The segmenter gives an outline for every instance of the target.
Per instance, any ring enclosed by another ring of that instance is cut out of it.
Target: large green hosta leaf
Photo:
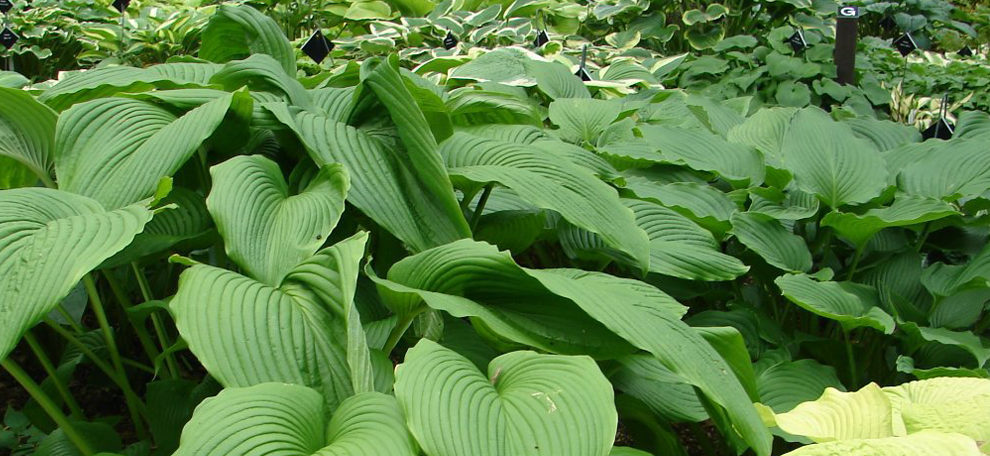
[[[720,137],[710,133],[661,125],[640,127],[644,137],[668,159],[685,164],[692,169],[714,172],[724,179],[739,187],[756,186],[763,182],[765,171],[763,159],[760,153],[753,148],[739,144],[729,143]]]
[[[821,220],[821,225],[833,227],[839,235],[849,240],[857,247],[865,245],[876,233],[885,228],[891,227],[915,225],[950,216],[958,213],[954,207],[948,203],[937,199],[913,196],[903,196],[898,198],[888,207],[872,209],[861,215],[852,213],[830,212]]]
[[[632,212],[622,204],[616,191],[586,170],[550,157],[546,153],[528,146],[484,139],[464,133],[457,133],[442,144],[441,151],[451,174],[482,185],[489,182],[498,182],[512,189],[523,199],[537,207],[556,211],[574,225],[597,234],[609,245],[634,259],[639,269],[646,270],[649,265],[648,237],[644,231],[636,226]]]
[[[202,43],[199,55],[202,58],[219,63],[246,58],[253,54],[267,54],[276,60],[289,75],[296,75],[296,52],[276,22],[253,7],[246,5],[220,5],[219,10],[203,31]]]
[[[845,389],[836,376],[834,368],[820,364],[812,359],[802,359],[797,361],[787,361],[771,366],[759,374],[756,380],[759,392],[760,402],[767,405],[775,412],[781,413],[790,411],[803,402],[817,400],[828,387],[842,391]]]
[[[359,320],[351,318],[354,292],[367,235],[362,233],[317,253],[292,269],[277,288],[233,272],[202,264],[195,265],[181,274],[178,291],[170,304],[180,334],[203,365],[222,385],[229,387],[248,386],[273,381],[305,385],[321,391],[328,403],[334,406],[356,390],[353,376],[364,378],[362,385],[369,385],[370,357],[367,348],[353,345],[360,342],[347,337],[350,330],[356,331]]]
[[[758,254],[770,264],[786,271],[793,272],[806,272],[810,270],[812,265],[812,258],[806,244],[802,238],[790,232],[777,220],[768,215],[756,212],[734,213],[731,220],[733,225],[732,233],[745,245]]]
[[[129,244],[151,218],[152,213],[140,203],[108,212],[95,200],[58,190],[30,188],[0,191],[0,319],[3,323],[0,333],[0,359],[6,358],[24,332],[31,327],[56,306],[86,274]]]
[[[270,286],[278,286],[289,271],[316,252],[336,225],[344,209],[344,199],[350,184],[346,171],[342,166],[334,164],[323,166],[305,188],[297,195],[291,195],[277,164],[261,155],[236,157],[211,168],[213,188],[207,200],[207,205],[223,238],[227,254],[251,277]]]
[[[793,173],[795,181],[801,190],[816,194],[824,203],[833,208],[848,204],[864,203],[879,195],[887,181],[887,173],[883,160],[873,144],[854,135],[848,126],[831,120],[826,113],[815,107],[798,111],[793,117],[780,145],[785,167]]]
[[[418,454],[417,446],[406,429],[402,412],[394,397],[372,392],[356,395],[344,401],[330,415],[323,397],[312,389],[295,385],[275,383],[265,383],[249,387],[225,389],[218,395],[203,402],[183,429],[179,448],[174,456],[268,456],[272,455],[299,456],[414,456]]]
[[[203,87],[209,85],[210,79],[222,66],[210,63],[176,62],[156,65],[146,68],[137,68],[125,66],[110,66],[92,69],[71,74],[40,95],[39,100],[59,111],[81,102],[110,96],[119,92],[145,92],[156,88],[163,89],[173,89],[187,87]]]
[[[399,261],[389,272],[388,281],[379,280],[379,284],[395,295],[389,299],[400,301],[399,307],[409,307],[422,298],[432,307],[440,308],[458,317],[484,315],[486,323],[505,337],[546,350],[559,350],[563,343],[548,345],[546,339],[533,336],[533,332],[550,333],[550,323],[571,346],[581,343],[587,345],[604,343],[602,336],[593,336],[592,329],[578,317],[589,316],[633,345],[657,356],[665,366],[699,389],[711,403],[722,407],[733,426],[723,432],[736,432],[761,455],[769,454],[770,437],[744,390],[725,361],[699,333],[679,319],[685,309],[665,293],[641,282],[600,273],[567,269],[537,270],[518,267],[508,255],[486,244],[469,241],[460,241]],[[547,312],[551,309],[563,310],[570,318],[535,320],[532,314]],[[596,350],[600,353],[605,349],[616,352],[614,339]],[[502,313],[504,309],[514,310],[515,314]],[[528,327],[527,333],[519,327]],[[571,340],[580,335],[580,341]]]
[[[405,412],[410,429],[428,456],[484,455],[489,456],[606,456],[611,449],[617,424],[612,387],[591,358],[542,355],[527,351],[514,352],[500,356],[489,363],[487,376],[483,374],[466,358],[427,339],[423,339],[406,354],[405,362],[396,368],[396,394]]]
[[[616,100],[601,100],[586,98],[561,98],[550,103],[549,110],[549,120],[560,128],[556,131],[562,139],[569,142],[579,143],[583,141],[594,143],[607,126],[616,120],[622,111],[622,105]]]
[[[735,203],[724,193],[710,185],[691,182],[677,182],[666,184],[660,184],[644,179],[630,179],[626,188],[634,194],[637,198],[656,202],[679,212],[720,237],[731,228],[730,220],[733,213],[738,209]]]
[[[35,100],[28,92],[0,87],[0,158],[7,157],[30,169],[38,178],[50,182],[50,173],[53,167],[54,134],[57,117],[53,111]]]
[[[225,96],[192,110],[180,117],[150,102],[120,98],[103,99],[79,104],[66,111],[60,116],[56,131],[56,172],[60,189],[94,198],[108,208],[119,208],[152,195],[160,179],[177,171],[213,133],[223,120],[236,97],[248,97],[244,92]]]
[[[978,138],[966,140],[953,140],[939,144],[934,150],[904,167],[897,178],[899,188],[909,194],[941,199],[954,200],[962,197],[982,194],[990,188],[990,154],[986,154],[986,140]]]
[[[867,286],[850,282],[820,282],[805,274],[789,274],[778,277],[775,281],[784,296],[801,307],[818,315],[838,321],[847,330],[861,326],[871,327],[888,334],[892,332],[895,326],[893,318],[877,305],[877,299],[875,290]]]

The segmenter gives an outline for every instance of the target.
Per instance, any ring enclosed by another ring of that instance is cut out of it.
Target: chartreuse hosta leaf
[[[402,412],[394,397],[374,392],[358,394],[345,400],[334,410],[329,410],[323,397],[315,390],[302,386],[279,383],[264,383],[249,387],[225,389],[216,396],[205,400],[196,409],[192,418],[184,427],[176,456],[265,456],[269,455],[304,456],[417,456],[418,447],[406,429]]]
[[[39,178],[46,182],[51,182],[50,173],[53,167],[54,134],[57,117],[53,111],[35,100],[28,92],[0,87],[0,158],[7,157],[28,168]]]
[[[856,392],[842,392],[832,388],[827,388],[820,398],[799,405],[788,412],[775,415],[776,425],[782,430],[793,435],[804,436],[815,442],[824,442],[855,439],[877,439],[895,436],[894,418],[890,401],[878,385],[872,383]]]
[[[400,261],[389,271],[388,280],[377,279],[380,287],[393,307],[413,307],[420,298],[432,307],[447,311],[457,317],[478,316],[498,334],[514,341],[546,350],[555,351],[577,345],[605,344],[595,349],[598,354],[629,354],[629,349],[618,349],[613,338],[602,337],[598,326],[585,323],[587,316],[636,347],[651,352],[669,369],[699,389],[711,403],[724,409],[733,428],[722,431],[738,433],[760,456],[770,453],[770,436],[729,365],[698,332],[679,320],[685,309],[664,292],[644,283],[600,273],[569,269],[528,269],[517,266],[508,254],[486,244],[465,240],[430,250]],[[566,313],[551,319],[543,315],[556,308]],[[560,340],[550,345],[545,335],[556,337]]]
[[[233,272],[199,263],[181,273],[178,292],[169,304],[180,334],[206,369],[225,387],[240,387],[275,381],[309,386],[321,392],[332,407],[356,391],[367,390],[370,383],[370,357],[366,344],[348,335],[359,331],[360,320],[353,317],[353,296],[367,235],[360,233],[331,247],[322,250],[294,267],[276,287]]]
[[[4,322],[0,330],[0,359],[5,359],[23,334],[57,305],[83,277],[107,259],[128,245],[152,217],[152,213],[141,203],[114,210],[107,210],[93,199],[59,190],[35,188],[0,191],[0,318]]]
[[[739,241],[758,254],[770,264],[786,271],[793,272],[806,272],[810,270],[812,265],[812,258],[806,244],[802,238],[792,233],[777,220],[768,215],[756,212],[738,212],[732,215],[731,221],[733,225],[732,233],[737,237]]]
[[[986,152],[986,139],[957,140],[941,143],[930,153],[904,167],[899,174],[897,181],[900,189],[909,194],[953,201],[961,197],[979,195],[990,189],[990,157]]]
[[[119,208],[153,195],[160,179],[177,171],[213,133],[223,120],[235,97],[248,97],[247,93],[234,93],[207,103],[179,117],[153,103],[139,100],[120,98],[108,98],[75,105],[60,116],[56,131],[55,153],[57,178],[60,189],[90,197],[109,208]]]
[[[847,330],[858,327],[871,327],[888,334],[894,331],[895,324],[893,318],[877,305],[876,290],[868,286],[850,282],[817,281],[811,276],[804,274],[789,274],[778,277],[775,281],[784,296],[797,305],[817,315],[838,321]]]
[[[459,132],[441,144],[441,151],[451,174],[481,185],[490,182],[498,182],[513,190],[521,198],[537,207],[558,212],[570,223],[597,234],[610,246],[633,258],[641,271],[649,267],[648,236],[636,224],[632,212],[622,204],[615,190],[586,170],[562,161],[549,158],[546,153],[529,146],[485,139]]]
[[[349,180],[345,169],[339,164],[325,165],[298,195],[291,195],[277,163],[258,155],[236,157],[211,168],[213,188],[207,200],[207,205],[223,238],[227,254],[251,277],[270,286],[278,286],[289,271],[317,251],[336,225],[344,209],[344,199],[349,187]]]
[[[830,442],[806,446],[785,454],[784,456],[834,456],[838,455],[847,456],[979,456],[983,455],[973,440],[960,434],[950,434],[930,432],[926,432],[900,437],[877,439],[859,439]]]
[[[617,420],[612,387],[592,358],[537,354],[529,351],[512,352],[496,358],[489,364],[487,375],[482,373],[466,358],[427,339],[423,339],[407,352],[404,363],[396,367],[395,393],[405,413],[409,428],[428,456],[484,455],[489,456],[538,456],[545,455],[604,456],[609,454],[615,435]]]
[[[887,172],[882,158],[873,144],[854,135],[848,126],[831,120],[827,114],[816,108],[807,108],[799,111],[792,117],[790,125],[781,143],[781,152],[785,167],[793,173],[795,181],[801,190],[817,195],[823,202],[833,209],[846,204],[864,203],[878,196],[887,183]]]
[[[738,187],[757,186],[763,182],[765,171],[762,155],[750,146],[730,143],[720,137],[704,131],[658,125],[640,126],[643,136],[668,160],[684,164],[693,169],[703,171],[711,171],[727,181]]]
[[[888,387],[883,389],[891,403],[897,432],[911,434],[927,430],[941,432],[963,434],[977,441],[980,446],[990,442],[990,380],[977,378],[954,378],[944,377],[910,382],[894,387]],[[902,429],[899,423],[903,423]]]
[[[271,56],[282,67],[286,74],[296,75],[296,52],[276,22],[253,7],[246,5],[220,5],[218,11],[210,20],[203,32],[202,44],[199,54],[200,58],[220,63],[246,58],[253,54],[265,54]]]
[[[864,246],[876,233],[885,228],[914,225],[958,214],[957,210],[948,203],[932,198],[913,196],[902,196],[895,199],[891,206],[869,210],[861,215],[852,213],[830,212],[821,220],[821,225],[833,227],[839,235],[850,241],[858,248]]]

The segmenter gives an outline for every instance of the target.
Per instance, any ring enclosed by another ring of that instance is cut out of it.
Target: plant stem
[[[173,353],[167,350],[172,344],[160,316],[157,312],[152,312],[151,317],[152,323],[165,357],[166,365],[170,373],[172,378],[178,378],[179,373],[178,364]],[[143,297],[146,302],[153,301],[153,296],[147,278],[138,266],[136,262],[132,262],[131,265]]]
[[[32,380],[14,360],[9,357],[0,362],[0,363],[10,374],[38,403],[60,428],[73,445],[85,456],[94,455],[94,451],[57,405],[53,402],[39,385]]]
[[[486,185],[477,205],[470,221],[470,225],[472,232],[475,231],[479,222],[486,204],[492,192],[495,183],[490,183]]]
[[[850,266],[850,268],[847,274],[846,278],[847,282],[852,280],[856,271],[861,258],[862,254],[865,249],[866,244],[864,243],[856,248],[853,260]]]
[[[25,340],[36,357],[51,380],[56,389],[68,407],[73,418],[77,420],[85,420],[86,418],[76,400],[71,394],[65,384],[59,376],[53,364],[44,351],[33,334],[30,330],[24,334]]]
[[[55,331],[83,353],[83,355],[90,359],[99,369],[119,387],[123,390],[123,386],[115,371],[97,356],[81,341],[68,331],[61,327],[61,325],[47,318],[43,321]]]
[[[858,388],[859,382],[854,352],[849,335],[849,331],[844,328],[842,329],[843,334],[850,372],[850,376],[852,383],[851,388]]]
[[[71,326],[76,333],[81,334],[85,332],[85,331],[80,325],[76,323],[71,315],[62,305],[60,302],[56,307],[57,310],[64,320],[65,319],[68,325]]]
[[[147,436],[141,420],[141,416],[137,405],[140,401],[129,385],[129,381],[114,339],[113,333],[107,318],[97,289],[91,276],[87,274],[82,280],[91,300],[92,307],[99,323],[110,354],[112,363],[118,375],[132,420],[139,439],[144,440]]]
[[[716,456],[719,454],[713,446],[710,438],[698,422],[694,422],[689,424],[692,431],[706,455]]]
[[[915,246],[915,251],[920,253],[920,251],[925,243],[930,232],[931,222],[928,222],[924,225],[922,233],[919,238],[916,242]]]
[[[132,320],[128,315],[128,320],[134,329],[141,345],[149,359],[153,362],[159,354],[144,325]],[[104,275],[117,301],[124,309],[126,313],[132,306],[132,305],[121,285],[114,275],[108,271],[104,271]]]

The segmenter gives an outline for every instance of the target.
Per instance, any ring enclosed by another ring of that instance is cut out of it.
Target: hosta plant
[[[987,378],[990,278],[986,215],[990,177],[986,113],[961,114],[955,139],[923,141],[915,128],[874,117],[874,110],[765,107],[753,95],[714,99],[648,81],[680,61],[609,61],[594,81],[582,82],[565,61],[516,46],[454,58],[438,55],[408,69],[393,55],[334,63],[334,70],[300,78],[296,51],[275,22],[248,6],[223,5],[205,29],[199,55],[143,68],[108,65],[28,88],[0,88],[0,275],[0,358],[5,371],[33,398],[20,407],[38,433],[18,427],[18,449],[36,441],[39,454],[216,455],[610,455],[819,453],[854,437],[877,447],[952,448],[963,454],[985,444],[982,388]],[[856,404],[869,401],[842,429],[818,429],[833,403]],[[94,385],[114,391],[116,410],[97,409],[88,393]],[[878,417],[891,426],[870,434],[856,420]],[[975,390],[968,399],[950,392]]]

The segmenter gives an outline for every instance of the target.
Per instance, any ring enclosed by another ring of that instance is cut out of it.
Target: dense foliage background
[[[696,2],[514,0],[245,2],[132,1],[125,14],[97,0],[15,2],[4,19],[20,40],[1,55],[0,99],[0,399],[3,406],[0,449],[18,455],[220,455],[297,454],[390,456],[519,455],[990,455],[990,247],[990,94],[990,4],[926,0],[841,2],[861,7],[857,84],[838,85],[833,58],[836,2],[807,0]],[[318,30],[334,48],[317,62],[302,50]],[[955,127],[951,139],[923,139],[922,133],[943,117]],[[890,42],[908,32],[921,48],[903,57]],[[787,42],[799,29],[808,47]]]

